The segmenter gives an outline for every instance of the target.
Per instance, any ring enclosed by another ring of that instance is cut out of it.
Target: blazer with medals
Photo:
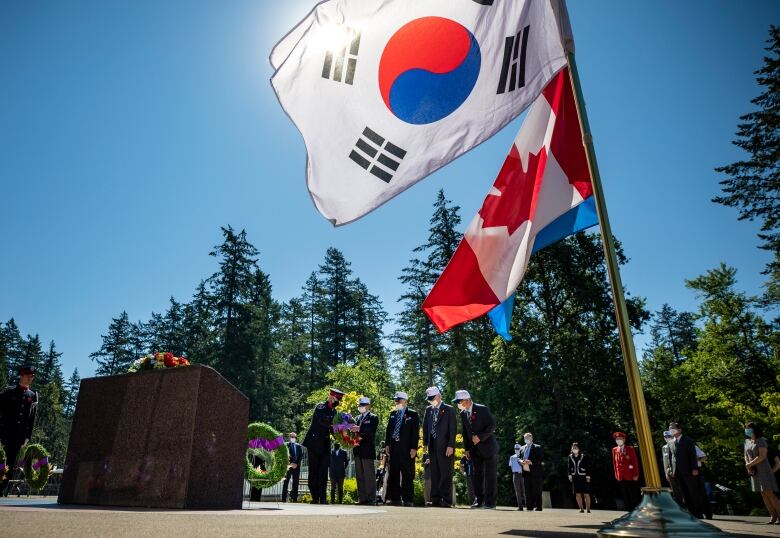
[[[399,434],[401,446],[410,449],[418,449],[419,439],[419,415],[415,410],[408,408],[404,410],[403,421]],[[398,410],[394,410],[390,413],[385,438],[386,447],[392,447],[392,439],[396,423],[396,419],[400,413]]]
[[[498,452],[498,445],[495,435],[495,420],[488,407],[480,404],[472,403],[470,419],[467,411],[460,411],[463,433],[464,447],[473,455],[475,448],[483,458],[488,458],[496,456]],[[472,435],[477,435],[481,441],[475,446],[472,441]]]
[[[322,402],[315,407],[310,426],[304,439],[303,444],[310,452],[321,454],[328,454],[330,451],[330,435],[332,431],[332,425],[336,412],[335,408],[330,407],[327,402]]]
[[[0,393],[0,440],[8,445],[23,444],[26,439],[31,439],[38,403],[38,396],[36,391],[16,385],[9,386]]]
[[[457,425],[455,415],[455,410],[452,406],[441,402],[437,411],[436,431],[437,437],[436,451],[444,455],[447,447],[455,448],[455,439],[457,431]],[[433,406],[426,407],[423,423],[423,445],[430,448],[430,436],[434,421]]]
[[[639,465],[635,450],[632,446],[625,444],[622,446],[614,446],[612,449],[612,455],[615,478],[619,481],[630,480],[636,480],[639,476]]]
[[[378,425],[378,416],[368,411],[364,417],[358,417],[357,423],[360,427],[359,433],[361,436],[360,444],[353,448],[353,456],[365,459],[374,459],[376,455],[375,450],[375,435]]]

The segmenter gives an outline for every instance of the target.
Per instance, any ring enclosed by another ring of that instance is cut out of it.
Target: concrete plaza
[[[381,507],[263,503],[246,503],[244,510],[224,511],[188,511],[56,505],[56,498],[10,498],[0,500],[0,519],[3,536],[108,537],[122,536],[145,537],[176,536],[199,537],[228,536],[294,536],[306,538],[325,536],[365,537],[390,536],[458,537],[491,536],[512,536],[534,538],[574,538],[594,536],[599,528],[624,514],[612,511],[595,511],[590,514],[581,514],[575,510],[549,509],[542,512],[519,512],[508,507],[493,510]],[[780,526],[762,525],[765,519],[739,516],[717,516],[711,523],[738,537],[780,537]]]

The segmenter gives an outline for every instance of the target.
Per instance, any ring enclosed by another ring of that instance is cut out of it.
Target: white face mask
[[[466,408],[462,403],[458,403],[457,406],[460,411],[464,411]]]
[[[520,448],[516,448],[515,451],[515,452],[518,456],[519,454],[520,456],[521,450]]]
[[[673,436],[677,436],[680,432],[680,430],[676,429],[671,429],[669,430],[672,435]]]
[[[578,455],[579,453],[579,449],[572,449],[572,454],[574,455]]]
[[[358,407],[359,414],[363,414],[367,412],[367,407],[366,406],[362,406]]]
[[[526,445],[531,445],[533,440],[533,438],[529,437],[524,438]]]
[[[402,403],[397,403],[395,407],[396,410],[399,411],[403,410],[406,406]]]
[[[615,441],[617,446],[623,446],[624,442],[624,440],[622,439],[616,439]]]

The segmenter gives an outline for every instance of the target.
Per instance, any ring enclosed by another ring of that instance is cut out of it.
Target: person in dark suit
[[[9,386],[0,393],[0,443],[4,448],[6,455],[6,463],[9,469],[0,483],[0,495],[8,496],[9,481],[13,479],[17,468],[17,460],[22,447],[28,443],[32,435],[38,404],[38,394],[30,388],[35,376],[35,366],[23,366],[18,370],[19,380],[16,385]]]
[[[311,423],[303,442],[308,452],[308,484],[312,499],[311,504],[327,504],[326,496],[330,449],[330,437],[332,432],[333,420],[336,413],[335,409],[339,404],[345,393],[337,389],[330,389],[327,401],[316,404]]]
[[[426,409],[423,422],[423,442],[424,452],[429,456],[429,464],[431,484],[430,495],[430,506],[439,507],[449,507],[453,506],[452,489],[452,480],[454,460],[454,451],[457,426],[454,407],[442,402],[442,396],[438,387],[429,387],[426,392],[426,396],[430,404]]]
[[[389,460],[389,466],[388,489],[385,501],[394,505],[413,506],[415,462],[419,440],[419,416],[417,412],[408,408],[408,395],[404,392],[400,391],[395,394],[396,409],[389,416],[385,439],[385,450]]]
[[[701,519],[708,510],[702,494],[703,488],[701,481],[698,458],[696,454],[696,444],[691,438],[682,434],[682,426],[676,422],[671,422],[669,426],[669,431],[675,439],[670,445],[670,457],[671,475],[678,483],[686,507],[690,514]]]
[[[495,419],[487,406],[474,403],[468,391],[464,390],[457,390],[453,401],[459,407],[463,434],[464,446],[467,454],[474,464],[473,476],[475,500],[471,508],[495,509],[497,494],[497,468],[498,444],[495,435]]]
[[[297,434],[293,432],[288,435],[288,443],[289,463],[287,472],[283,483],[282,498],[282,502],[287,502],[290,481],[292,481],[292,489],[290,493],[290,498],[293,502],[297,502],[300,473],[300,467],[303,457],[303,447],[297,443]]]
[[[378,425],[378,417],[371,412],[371,400],[363,395],[358,402],[359,415],[356,420],[356,424],[351,427],[352,431],[360,434],[361,438],[360,442],[353,450],[358,497],[357,504],[366,505],[376,505],[376,493],[377,489],[375,483],[376,478],[375,461],[375,435]]]
[[[330,463],[329,467],[330,481],[330,502],[333,504],[343,504],[343,487],[349,459],[346,451],[340,447],[339,443],[335,443],[330,455]]]
[[[543,468],[543,448],[539,445],[533,442],[533,434],[527,431],[524,435],[525,444],[521,449],[521,456],[520,463],[523,469],[523,477],[525,488],[525,496],[528,510],[542,511],[542,497],[544,477]]]

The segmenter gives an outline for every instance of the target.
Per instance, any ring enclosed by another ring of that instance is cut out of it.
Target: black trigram
[[[344,82],[352,86],[356,67],[361,34],[356,32],[352,37],[350,41],[346,42],[340,49],[334,50],[327,50],[323,64],[322,77],[327,79],[331,79],[337,82]]]
[[[493,5],[494,0],[473,0],[478,4],[490,6]]]
[[[505,47],[502,67],[497,90],[497,94],[500,94],[524,87],[525,83],[525,70],[528,39],[530,26],[527,26],[515,36],[510,36],[505,38]]]
[[[348,157],[375,176],[387,183],[391,181],[393,174],[398,168],[407,152],[399,147],[386,140],[367,126]]]

